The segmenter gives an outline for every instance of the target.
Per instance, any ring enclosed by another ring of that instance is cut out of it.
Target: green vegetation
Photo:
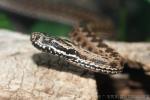
[[[7,16],[8,15],[2,12],[0,12],[0,29],[3,29],[1,28],[6,29],[12,29],[10,30],[14,29],[14,28],[9,17]]]
[[[125,42],[126,38],[126,30],[127,26],[126,28],[127,22],[127,14],[128,12],[126,8],[122,8],[119,12],[119,16],[120,14],[119,19],[118,32],[117,36],[117,40],[124,40]]]
[[[71,30],[71,26],[59,23],[55,22],[43,21],[37,21],[31,28],[32,33],[34,31],[45,32],[52,36],[67,36],[68,34]]]
[[[150,0],[132,0],[132,2],[126,1],[122,1],[119,8],[116,10],[115,15],[116,16],[114,19],[117,24],[117,39],[123,41],[150,41]],[[56,22],[43,20],[34,19],[20,15],[18,13],[18,15],[13,13],[9,14],[9,12],[1,11],[0,14],[0,29],[6,29],[24,31],[22,32],[27,33],[36,32],[36,31],[49,33],[49,35],[54,36],[64,36],[64,37],[68,36],[68,33],[71,32],[72,28],[71,26],[64,24]],[[111,13],[113,13],[112,11]],[[18,27],[19,26],[21,27]]]

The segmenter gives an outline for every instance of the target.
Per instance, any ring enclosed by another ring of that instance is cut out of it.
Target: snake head
[[[53,39],[54,38],[48,37],[45,35],[43,34],[45,33],[37,32],[33,32],[31,35],[30,39],[32,43],[36,48],[41,50],[44,51],[45,51],[47,47]]]
[[[71,56],[75,56],[74,57],[77,55],[79,55],[79,54],[75,49],[73,46],[73,43],[71,41],[59,38],[54,37],[50,37],[43,34],[45,33],[38,32],[34,32],[31,34],[31,38],[30,38],[32,43],[36,48],[48,53],[59,56],[64,56],[66,58],[71,58]]]

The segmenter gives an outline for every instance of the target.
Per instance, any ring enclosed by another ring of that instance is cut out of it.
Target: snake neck
[[[113,66],[123,66],[124,62],[123,63],[123,59],[118,52],[115,52],[117,51],[113,49],[103,42],[104,41],[93,32],[88,29],[88,27],[77,27],[73,30],[74,31],[70,33],[70,37],[72,41],[74,41],[83,48],[95,53],[96,54],[101,55],[101,57],[102,57],[109,60],[110,61],[110,65]]]

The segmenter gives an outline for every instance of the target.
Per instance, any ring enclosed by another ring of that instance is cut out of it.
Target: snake
[[[34,47],[43,52],[57,56],[62,58],[67,62],[71,64],[89,71],[98,73],[109,74],[114,74],[121,73],[123,69],[124,62],[122,57],[121,56],[117,51],[110,47],[106,44],[104,42],[100,37],[97,37],[95,33],[91,31],[86,27],[77,26],[69,33],[70,35],[70,40],[59,37],[48,36],[47,34],[40,32],[33,32],[31,35],[30,39]]]
[[[35,47],[43,52],[55,55],[64,58],[66,62],[68,62],[71,64],[93,72],[97,72],[109,74],[114,74],[122,72],[124,61],[120,54],[110,47],[103,42],[103,40],[95,35],[95,32],[100,31],[101,33],[101,37],[106,35],[108,37],[113,31],[114,27],[113,22],[106,17],[102,16],[102,14],[99,16],[96,14],[87,9],[83,9],[82,7],[74,7],[76,4],[72,2],[72,5],[65,4],[61,4],[57,2],[55,3],[51,1],[46,0],[41,2],[41,0],[31,0],[27,2],[25,1],[27,0],[3,0],[1,1],[0,2],[0,7],[11,12],[15,12],[16,13],[34,18],[44,19],[51,20],[63,21],[72,25],[77,24],[83,21],[89,22],[87,27],[75,27],[73,31],[69,33],[70,35],[70,40],[68,40],[56,37],[52,37],[40,32],[33,32],[31,35],[31,41],[32,43]]]

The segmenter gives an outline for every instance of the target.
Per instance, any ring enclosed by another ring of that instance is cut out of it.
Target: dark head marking
[[[77,52],[77,51],[73,49],[69,49],[65,51],[67,52],[65,53],[70,54],[74,54],[74,56]]]

